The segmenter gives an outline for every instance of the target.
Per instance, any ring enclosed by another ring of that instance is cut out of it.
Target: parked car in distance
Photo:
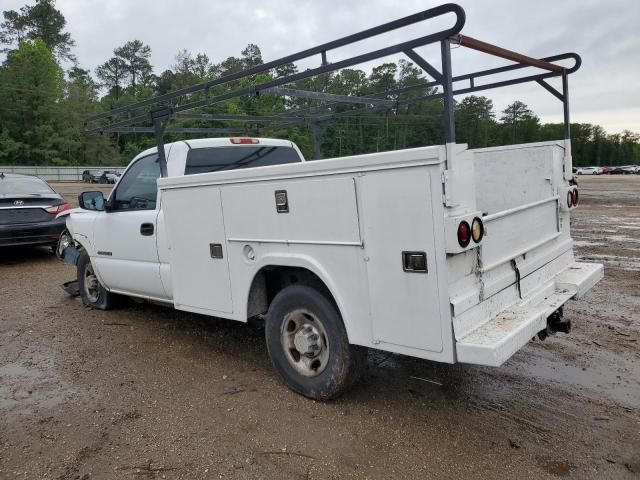
[[[85,181],[85,172],[87,173],[89,178],[88,183],[110,184],[115,184],[122,173],[108,170],[102,170],[90,171],[86,170],[83,174],[83,181]]]
[[[112,172],[108,172],[107,175],[107,176],[110,180],[110,184],[111,183],[115,184],[118,180],[120,178],[121,174],[120,172],[114,172],[116,171]]]
[[[82,173],[82,182],[87,183],[92,183],[92,179],[93,177],[90,171],[88,170],[84,170]]]
[[[111,171],[105,171],[107,170],[99,172],[100,173],[96,175],[97,179],[96,183],[105,184],[115,184],[119,178],[121,174],[117,172]]]
[[[603,166],[605,167],[601,167],[602,174],[611,174],[615,167],[611,166]]]
[[[622,174],[635,174],[640,173],[640,168],[639,166],[631,165],[626,165],[628,166],[623,166],[619,167],[621,175]]]
[[[101,173],[102,172],[87,170],[85,172],[89,173],[88,174],[88,183],[98,183]],[[84,171],[83,173],[83,181],[84,179]]]
[[[599,175],[603,172],[602,171],[599,167],[579,167],[576,172],[577,175]]]
[[[640,166],[634,165],[626,165],[622,166],[619,166],[613,167],[613,169],[608,173],[613,174],[636,174],[640,173]]]
[[[69,204],[43,180],[35,176],[0,172],[0,247],[16,245],[50,245],[54,251],[60,235],[65,228],[65,218],[55,218],[60,213],[71,208]]]

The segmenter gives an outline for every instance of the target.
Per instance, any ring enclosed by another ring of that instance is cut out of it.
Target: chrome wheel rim
[[[308,377],[313,377],[322,373],[326,368],[329,357],[329,345],[325,327],[316,315],[304,309],[300,309],[291,312],[285,316],[281,331],[281,343],[286,357],[291,366],[299,373]]]
[[[99,300],[100,290],[100,285],[98,280],[95,274],[92,266],[90,262],[85,266],[84,277],[84,287],[85,293],[87,297],[91,303],[95,303]]]

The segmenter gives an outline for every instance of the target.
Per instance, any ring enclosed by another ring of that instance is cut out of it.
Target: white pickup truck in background
[[[436,361],[499,366],[535,336],[569,330],[570,324],[561,313],[565,302],[586,292],[604,275],[602,265],[575,262],[570,231],[570,213],[578,203],[577,187],[566,181],[564,142],[551,142],[472,150],[453,144],[306,162],[292,142],[259,138],[223,138],[167,143],[167,176],[161,179],[156,148],[147,150],[132,161],[106,200],[99,191],[82,193],[79,208],[70,212],[58,254],[77,267],[77,281],[84,305],[109,309],[124,295],[162,302],[181,310],[245,322],[251,317],[264,317],[267,348],[274,366],[288,387],[310,398],[329,399],[339,395],[357,379],[365,363],[368,347]]]

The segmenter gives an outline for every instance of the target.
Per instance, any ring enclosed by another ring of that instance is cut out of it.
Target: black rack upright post
[[[444,115],[444,123],[445,144],[455,143],[455,130],[454,111],[453,92],[452,71],[451,62],[450,39],[441,40],[442,75],[442,79]]]
[[[563,112],[564,114],[564,144],[565,149],[564,166],[564,175],[566,180],[571,180],[573,177],[572,163],[571,140],[570,114],[569,109],[569,100],[568,77],[567,71],[565,70],[562,75]]]
[[[161,107],[150,111],[150,117],[152,122],[157,145],[160,167],[160,173],[163,178],[168,176],[167,169],[167,162],[163,136],[166,124],[173,114],[172,109],[165,107]]]

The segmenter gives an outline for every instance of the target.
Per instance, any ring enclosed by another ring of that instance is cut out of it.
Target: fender
[[[308,255],[286,253],[286,255],[282,254],[268,254],[260,258],[255,262],[254,267],[250,275],[250,280],[244,287],[239,313],[242,318],[246,319],[250,289],[256,276],[263,268],[271,266],[278,267],[283,267],[302,268],[310,271],[316,275],[324,284],[331,294],[336,304],[341,315],[345,312],[345,303],[331,276],[327,271],[316,259]],[[348,338],[352,339],[352,331],[350,333],[349,322],[344,322]]]
[[[59,257],[68,263],[77,266],[77,262],[80,248],[84,249],[89,256],[96,276],[101,284],[109,291],[111,290],[106,286],[96,265],[93,259],[96,255],[95,248],[89,233],[93,231],[93,226],[97,213],[81,209],[82,208],[77,208],[64,212],[60,216],[66,216],[66,224],[67,230],[71,235],[73,244],[60,253]]]

